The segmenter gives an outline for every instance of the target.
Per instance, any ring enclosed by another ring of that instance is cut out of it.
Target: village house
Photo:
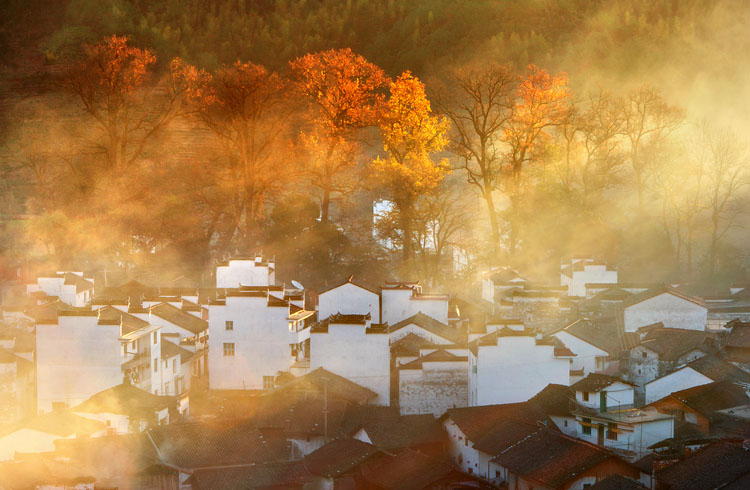
[[[436,456],[441,456],[449,443],[447,435],[442,426],[432,414],[413,414],[393,417],[384,417],[367,419],[358,424],[353,436],[356,439],[373,445],[379,449],[391,452],[399,449],[408,448],[414,449],[424,453]]]
[[[362,315],[334,315],[312,326],[310,332],[310,369],[314,370],[320,367],[344,377],[377,393],[379,397],[373,402],[379,405],[390,405],[390,350],[387,325],[372,323],[369,313]]]
[[[704,490],[713,489],[740,490],[750,488],[750,458],[748,454],[748,449],[740,444],[721,441],[710,445],[667,467],[656,473],[656,490]]]
[[[424,346],[419,348],[417,358],[405,363],[397,365],[396,375],[398,380],[398,389],[397,398],[400,411],[402,415],[431,413],[436,416],[442,415],[447,409],[468,406],[469,367],[466,347],[439,345],[434,347]]]
[[[620,316],[623,302],[634,294],[617,286],[609,287],[576,302],[573,308],[574,315],[584,318],[611,318]]]
[[[346,281],[342,282],[323,291],[318,294],[318,319],[323,320],[336,313],[347,314],[370,314],[371,318],[374,323],[380,323],[380,293],[355,280],[353,276],[349,276]]]
[[[123,333],[119,339],[122,346],[122,371],[126,379],[135,386],[146,391],[157,395],[162,393],[162,383],[164,367],[162,364],[161,351],[162,338],[160,334],[161,326],[147,325],[140,328]],[[105,320],[109,323],[113,320]]]
[[[505,483],[509,489],[583,489],[611,475],[617,474],[636,479],[641,479],[641,473],[638,469],[605,449],[576,439],[547,428],[540,428],[534,433],[510,447],[492,460],[490,464],[490,472],[497,475],[496,480]]]
[[[482,274],[481,285],[481,298],[493,306],[497,297],[502,297],[504,292],[513,288],[517,288],[528,280],[520,275],[517,271],[506,266],[502,266],[493,269]]]
[[[704,301],[699,298],[682,293],[674,288],[667,286],[660,286],[634,295],[625,300],[622,305],[624,328],[626,332],[634,332],[645,326],[661,323],[666,328],[673,328],[702,331],[706,330],[708,309]]]
[[[413,283],[409,282],[391,283],[386,282],[381,288],[381,301],[382,309],[381,322],[389,325],[393,325],[420,312],[446,325],[449,323],[449,306],[450,296],[445,294],[423,294],[421,285],[417,282]]]
[[[212,347],[208,351],[209,367],[209,384],[212,389],[272,389],[279,373],[290,371],[290,366],[296,362],[308,339],[310,331],[303,319],[292,318],[292,312],[300,309],[285,300],[283,286],[244,286],[237,289],[227,289],[224,299],[216,299],[209,302],[209,334]]]
[[[518,331],[505,328],[488,334],[469,344],[469,405],[473,406],[526,401],[551,383],[569,385],[571,360],[575,355],[563,346],[557,346],[555,338],[544,338],[530,330]]]
[[[586,285],[590,283],[607,284],[616,284],[618,280],[618,276],[617,269],[608,265],[606,261],[602,261],[589,257],[572,257],[569,263],[562,263],[560,270],[560,284],[567,287],[567,296],[586,297],[587,293]]]
[[[750,384],[750,374],[731,363],[714,355],[707,355],[690,362],[661,377],[650,382],[645,385],[645,400],[647,404],[663,398],[671,393],[702,385],[724,380],[728,380],[747,388]]]
[[[750,323],[738,321],[732,321],[727,326],[728,333],[724,340],[723,344],[729,360],[741,363],[750,363]]]
[[[218,264],[216,268],[216,287],[229,289],[244,286],[271,286],[276,284],[275,277],[275,260],[271,260],[265,261],[262,256],[259,254],[254,257],[247,257],[237,256]]]
[[[542,410],[562,433],[572,436],[576,436],[578,429],[578,424],[575,416],[573,412],[578,406],[576,399],[576,392],[572,387],[558,384],[550,384],[528,401]]]
[[[93,281],[85,278],[83,272],[58,272],[53,274],[41,275],[37,278],[37,283],[27,285],[27,293],[42,292],[48,296],[59,298],[62,302],[75,307],[82,307],[87,305],[92,300],[94,289],[94,285]]]
[[[645,394],[644,386],[655,379],[664,375],[680,366],[713,352],[715,348],[713,338],[703,331],[689,330],[674,328],[664,328],[660,323],[642,330],[642,337],[638,345],[630,350],[627,368],[628,379],[638,386],[637,393],[640,400]]]
[[[694,387],[674,392],[657,401],[650,403],[648,407],[673,416],[680,422],[686,422],[693,425],[696,430],[705,435],[711,435],[713,423],[723,416],[718,411],[746,405],[750,403],[750,399],[744,389],[728,380],[724,380]]]
[[[87,400],[71,409],[73,414],[102,423],[107,429],[107,434],[123,434],[142,431],[153,425],[162,425],[170,422],[170,409],[176,414],[177,402],[174,397],[160,396],[149,393],[126,382],[95,394]]]
[[[354,438],[340,438],[334,440],[318,449],[305,457],[304,462],[306,468],[313,475],[310,485],[311,490],[329,490],[344,485],[353,485],[360,464],[366,461],[374,455],[381,451],[373,445]]]

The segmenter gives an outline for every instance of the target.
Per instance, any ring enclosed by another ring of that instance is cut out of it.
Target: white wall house
[[[634,459],[638,459],[650,452],[649,447],[654,444],[674,436],[674,417],[651,409],[647,410],[632,409],[618,412],[577,411],[575,415],[578,423],[577,438],[587,442],[601,446],[634,454]]]
[[[37,283],[27,285],[27,293],[41,291],[50,296],[56,296],[63,302],[69,305],[79,307],[85,306],[92,300],[94,289],[94,285],[93,281],[84,278],[82,272],[58,272],[54,274],[38,276]]]
[[[161,380],[163,375],[161,357],[161,326],[148,325],[120,335],[122,361],[122,372],[130,381],[133,385],[149,393],[162,394],[162,387]]]
[[[264,261],[262,256],[257,256],[253,258],[234,258],[222,263],[218,264],[216,270],[216,288],[238,288],[241,286],[267,286],[275,284],[275,264],[273,260],[268,261]]]
[[[556,356],[554,341],[538,340],[533,332],[517,332],[509,330],[503,330],[497,333],[490,334],[472,343],[469,350],[469,406],[509,403],[527,401],[550,383],[568,385],[570,378],[570,357]]]
[[[708,309],[700,299],[682,294],[670,288],[660,288],[635,295],[624,302],[623,307],[623,319],[626,332],[634,332],[642,327],[661,322],[666,328],[676,328],[692,330],[706,330]]]
[[[444,324],[448,324],[448,316],[450,295],[440,294],[422,294],[420,285],[413,283],[387,284],[381,288],[382,323],[395,324],[420,312]]]
[[[443,415],[450,408],[464,407],[468,405],[468,359],[466,349],[461,352],[449,349],[436,349],[421,349],[419,358],[398,368],[399,394],[399,407],[401,415],[431,413],[438,417]]]
[[[379,395],[372,403],[380,405],[390,405],[390,350],[387,326],[372,324],[369,315],[335,315],[314,325],[310,332],[310,369],[314,370],[321,367],[369,389]]]
[[[505,266],[501,266],[493,269],[482,274],[481,287],[481,291],[482,299],[494,305],[496,292],[501,292],[516,287],[522,286],[528,280],[523,277],[515,270]]]
[[[345,282],[320,293],[318,297],[318,319],[323,320],[337,313],[346,314],[357,314],[364,315],[369,313],[373,323],[380,323],[380,294],[354,282],[351,276]]]
[[[211,347],[208,354],[209,372],[209,384],[212,389],[272,389],[275,385],[275,378],[281,372],[289,371],[291,362],[296,361],[294,353],[305,330],[298,331],[295,323],[290,320],[290,306],[288,302],[274,296],[272,291],[266,290],[242,291],[244,290],[227,290],[225,299],[209,302],[209,334]]]
[[[682,368],[645,384],[645,402],[648,404],[661,399],[672,393],[697,386],[708,384],[716,381],[690,367],[686,366]]]
[[[561,285],[568,287],[568,296],[586,297],[587,293],[586,284],[590,283],[607,284],[616,284],[618,280],[618,274],[616,269],[610,266],[605,262],[596,260],[591,258],[573,258],[569,264],[562,264],[560,273]]]
[[[590,373],[603,371],[609,365],[609,353],[587,341],[572,333],[564,329],[553,334],[552,335],[558,339],[576,355],[572,360],[570,369],[577,371],[582,370],[584,376]]]
[[[120,332],[120,325],[99,324],[97,311],[61,311],[56,319],[41,320],[36,326],[36,365],[37,387],[37,408],[40,413],[48,412],[56,407],[71,406],[80,403],[96,393],[122,382]]]

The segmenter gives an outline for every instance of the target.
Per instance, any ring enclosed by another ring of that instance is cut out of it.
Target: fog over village
[[[548,490],[749,490],[750,486],[750,3],[744,0],[7,0],[0,5],[0,490],[251,490]]]

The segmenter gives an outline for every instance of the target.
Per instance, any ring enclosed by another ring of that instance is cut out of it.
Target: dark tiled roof
[[[558,488],[575,479],[582,473],[610,459],[615,459],[612,454],[600,448],[547,429],[541,429],[512,446],[495,458],[492,461],[514,473],[534,480],[552,488]]]
[[[538,406],[542,411],[548,415],[563,416],[571,416],[571,403],[575,403],[575,390],[569,386],[554,384],[549,384],[528,401]]]
[[[0,488],[16,489],[55,488],[83,488],[85,484],[92,484],[97,480],[93,477],[90,469],[67,461],[59,460],[46,453],[26,454],[21,458],[0,462]]]
[[[543,421],[547,418],[544,412],[537,406],[528,402],[506,404],[490,405],[449,409],[440,419],[450,418],[466,436],[471,441],[476,442],[501,420],[512,420],[524,423],[528,425],[537,425],[537,421]]]
[[[258,464],[288,460],[290,452],[288,443],[282,438],[264,437],[258,430],[243,424],[231,425],[211,425],[207,423],[186,423],[184,424],[169,424],[151,428],[148,432],[162,464],[175,468],[192,469],[245,464]]]
[[[83,436],[87,436],[105,429],[104,423],[79,416],[66,409],[67,410],[54,410],[48,413],[34,417],[28,420],[16,427],[5,432],[7,433],[22,428],[27,428],[67,438],[74,435]]]
[[[706,376],[714,381],[730,380],[735,382],[746,383],[750,383],[750,374],[727,361],[714,355],[708,355],[688,363],[686,366],[691,368]]]
[[[161,303],[150,308],[150,313],[169,322],[196,334],[200,333],[208,329],[208,323],[174,306],[167,303]]]
[[[750,348],[750,323],[737,322],[733,322],[731,331],[727,335],[725,345],[732,348]]]
[[[303,461],[298,460],[236,467],[196,470],[185,483],[189,483],[194,490],[228,490],[251,489],[290,489],[301,488],[312,480],[313,476],[308,472]]]
[[[414,447],[424,445],[442,444],[447,442],[447,436],[440,423],[430,414],[419,414],[417,415],[405,415],[396,417],[369,419],[363,422],[362,428],[375,446],[384,450],[390,450],[407,447]]]
[[[70,273],[64,273],[64,285],[75,285],[76,289],[76,294],[87,290],[93,289],[94,285],[91,281],[87,280],[80,276],[76,274]]]
[[[591,490],[646,490],[649,488],[634,479],[620,475],[614,474],[616,475],[611,475],[598,482],[589,488]]]
[[[468,362],[468,356],[457,356],[447,351],[447,350],[438,348],[438,349],[424,356],[400,366],[400,369],[421,369],[424,362]]]
[[[391,490],[420,490],[430,488],[442,488],[436,484],[457,469],[448,461],[436,460],[418,451],[406,449],[398,451],[393,454],[380,454],[365,461],[361,466],[362,477],[375,488]]]
[[[394,356],[419,356],[420,348],[431,343],[413,333],[410,333],[391,344],[391,350]]]
[[[148,325],[148,322],[128,313],[122,311],[111,306],[107,306],[98,310],[100,323],[103,320],[119,321],[122,325],[122,333],[126,334],[144,327]]]
[[[675,361],[683,355],[688,353],[693,350],[698,349],[708,352],[712,350],[710,344],[710,337],[703,331],[668,328],[657,328],[647,332],[641,341],[641,345],[659,355],[659,359],[663,361]]]
[[[535,425],[530,425],[520,422],[512,420],[501,420],[489,430],[486,434],[473,444],[474,448],[487,454],[493,457],[499,454],[515,443],[539,430],[539,426]],[[553,423],[549,422],[548,426],[554,427]]]
[[[740,406],[748,404],[750,401],[744,389],[728,380],[698,386],[675,392],[662,399],[672,398],[712,420],[714,411]],[[655,404],[660,403],[657,400]]]
[[[458,344],[465,340],[462,331],[444,324],[420,312],[412,316],[395,324],[390,327],[390,333],[413,324],[438,336],[452,343]]]
[[[712,490],[718,488],[722,488],[750,474],[750,452],[739,446],[723,442],[707,446],[685,459],[677,462],[658,472],[656,476],[658,485],[673,490]]]
[[[185,362],[194,356],[194,353],[168,340],[162,334],[161,343],[161,357],[165,360],[172,357],[180,355],[180,364]]]
[[[288,383],[277,388],[273,393],[281,393],[302,395],[307,394],[315,394],[322,395],[325,389],[329,397],[338,398],[356,403],[365,403],[378,395],[371,390],[333,373],[322,368],[319,368],[303,376],[296,378]]]
[[[597,392],[613,384],[618,382],[633,386],[633,384],[620,378],[608,375],[597,373],[591,373],[583,379],[571,385],[571,388],[576,391],[591,392]]]
[[[155,395],[126,383],[107,389],[96,394],[72,409],[76,412],[97,413],[111,413],[149,419],[153,417],[155,412],[175,404],[175,398]]]
[[[310,473],[330,478],[337,477],[363,462],[368,458],[377,453],[378,449],[373,445],[351,438],[346,437],[334,440],[309,454],[304,460],[306,466]]]
[[[616,356],[625,350],[631,349],[637,345],[638,341],[638,335],[633,333],[626,333],[621,325],[617,322],[613,320],[593,320],[584,318],[578,320],[561,330],[606,352],[612,356]]]

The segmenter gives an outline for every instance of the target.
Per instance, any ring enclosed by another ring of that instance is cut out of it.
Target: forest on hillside
[[[492,265],[510,264],[542,280],[554,278],[561,259],[573,254],[599,256],[619,265],[624,280],[724,283],[749,280],[748,231],[750,204],[750,71],[745,60],[750,46],[750,2],[697,0],[478,0],[474,1],[192,0],[9,0],[0,14],[0,252],[5,270],[31,263],[58,268],[158,271],[168,278],[194,270],[196,278],[216,260],[241,251],[276,255],[280,278],[317,286],[351,273],[377,280],[419,278],[427,284],[456,290]]]

